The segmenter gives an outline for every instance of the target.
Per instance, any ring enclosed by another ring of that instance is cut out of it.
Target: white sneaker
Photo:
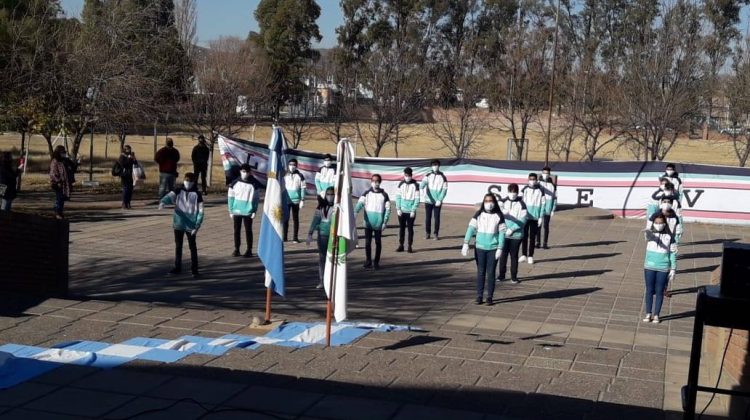
[[[651,314],[646,314],[645,319],[644,317],[643,322],[647,322],[645,323],[651,322],[652,318],[651,319]]]
[[[525,255],[521,255],[518,260],[520,262],[524,262],[526,261],[526,257]]]
[[[652,323],[656,324],[660,323],[660,320],[658,315],[654,315],[651,321]]]
[[[323,284],[324,283],[320,282],[316,285],[316,289],[320,289],[323,288]]]
[[[529,265],[533,265],[534,264],[534,260],[533,257],[528,257],[528,261],[527,259]]]

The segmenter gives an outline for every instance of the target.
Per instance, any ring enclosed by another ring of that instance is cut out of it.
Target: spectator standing
[[[171,191],[174,190],[175,185],[175,181],[178,175],[177,166],[180,160],[180,153],[174,146],[173,138],[166,138],[166,146],[158,150],[155,156],[154,161],[158,164],[160,176],[159,193],[159,198],[162,198]]]
[[[200,178],[203,196],[207,194],[207,184],[206,180],[210,155],[210,149],[203,135],[198,135],[198,144],[193,148],[191,156],[196,177],[196,178]]]
[[[121,178],[122,192],[122,209],[130,209],[134,185],[133,170],[135,164],[137,163],[136,158],[129,145],[125,145],[119,158],[118,157],[118,162],[122,170],[120,177]]]
[[[69,159],[65,147],[60,145],[53,150],[53,157],[50,163],[50,167],[49,174],[51,187],[55,193],[55,197],[54,212],[57,219],[64,219],[64,202],[70,200],[73,186],[75,182],[75,174],[77,167],[76,163]]]
[[[5,191],[0,191],[0,211],[11,211],[12,202],[15,198],[17,194],[17,189],[19,173],[17,168],[13,161],[12,152],[4,152],[0,154],[0,187]]]

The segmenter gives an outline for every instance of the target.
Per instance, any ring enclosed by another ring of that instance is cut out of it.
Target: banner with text
[[[611,210],[617,217],[645,217],[647,205],[652,202],[651,195],[659,188],[659,178],[664,172],[665,162],[571,162],[567,163],[551,163],[552,173],[558,177],[558,204],[582,207],[590,206]],[[682,213],[685,220],[712,223],[750,225],[750,168],[686,164],[675,164],[683,182]],[[508,184],[516,183],[523,188],[530,172],[540,173],[543,163],[470,159],[441,159],[441,168],[450,183],[444,202],[449,205],[474,206],[491,187],[498,187],[505,194]],[[430,170],[430,159],[356,158],[352,173],[353,193],[356,197],[369,188],[371,175],[377,173],[382,176],[384,189],[395,198],[397,185],[402,178],[402,171],[407,166],[413,169],[415,180],[420,181]],[[267,145],[219,135],[219,145],[225,172],[228,181],[239,175],[239,164],[248,163],[254,168],[254,175],[264,184],[268,154]],[[288,158],[296,158],[299,162],[298,166],[306,181],[309,194],[315,194],[315,175],[322,164],[324,154],[299,150],[288,150]]]

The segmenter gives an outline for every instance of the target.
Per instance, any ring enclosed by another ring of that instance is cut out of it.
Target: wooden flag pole
[[[271,320],[271,311],[272,293],[271,288],[267,288],[266,299],[266,304],[265,319],[264,323],[266,324],[270,324]]]
[[[331,274],[329,280],[329,290],[327,302],[326,319],[326,347],[330,347],[331,335],[331,329],[333,306],[333,298],[335,295],[335,279],[338,268],[339,240],[339,234],[338,230],[339,224],[339,219],[341,216],[341,186],[343,182],[343,171],[339,171],[339,177],[336,190],[336,199],[335,201],[338,205],[335,214],[335,223],[333,229],[333,245],[331,267]]]

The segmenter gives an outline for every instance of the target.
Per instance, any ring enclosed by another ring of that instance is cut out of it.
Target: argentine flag
[[[285,139],[279,127],[274,127],[269,147],[269,156],[267,168],[267,181],[258,248],[258,254],[265,268],[265,286],[281,296],[285,296],[284,258],[283,225],[288,209],[287,196],[283,179],[286,165],[284,151],[286,147]]]

